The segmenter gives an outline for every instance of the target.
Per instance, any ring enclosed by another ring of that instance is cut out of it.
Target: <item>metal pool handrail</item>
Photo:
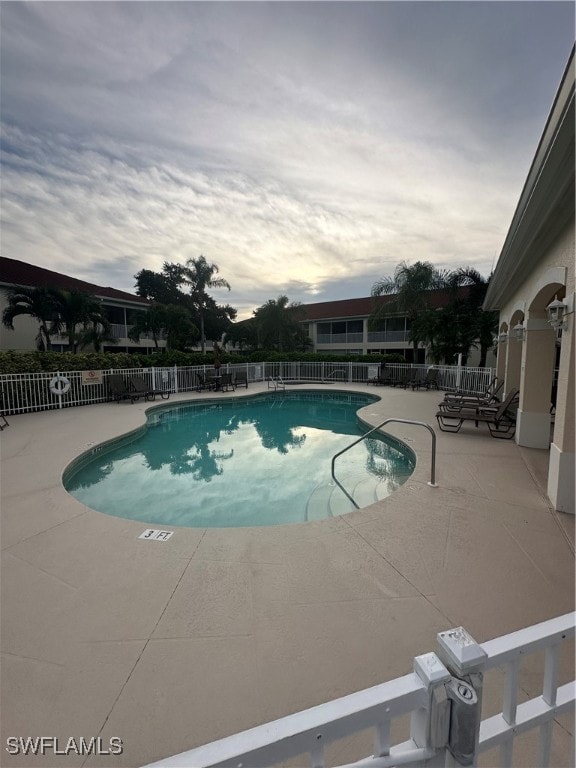
[[[285,383],[281,376],[274,377],[274,376],[268,377],[268,389],[270,389],[271,382],[275,391],[280,388],[285,390]]]
[[[338,368],[340,369],[335,369],[325,377],[322,380],[323,382],[335,377],[336,374],[340,374],[343,373],[346,375],[347,371],[343,368]],[[342,379],[343,382],[346,379]]]
[[[438,487],[435,481],[436,449],[436,435],[433,428],[428,424],[424,422],[394,418],[388,418],[377,426],[371,429],[362,436],[333,456],[331,462],[331,474],[334,481],[354,505],[358,509],[359,507],[353,498],[338,480],[335,475],[335,462],[338,457],[374,433],[378,431],[385,425],[391,422],[423,426],[431,433],[432,439],[431,466],[431,478],[428,484],[432,487]]]

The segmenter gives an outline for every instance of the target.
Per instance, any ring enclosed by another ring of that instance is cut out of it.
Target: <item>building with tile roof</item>
[[[304,316],[303,323],[313,343],[313,351],[334,354],[365,354],[397,353],[403,356],[407,362],[426,363],[426,348],[424,344],[419,345],[417,360],[414,360],[414,351],[410,336],[410,320],[401,313],[390,314],[381,321],[381,329],[377,331],[370,330],[368,320],[375,307],[383,306],[392,302],[395,297],[391,296],[367,297],[302,305]],[[429,293],[428,305],[433,309],[445,307],[449,300],[448,292],[441,290],[434,290]],[[468,365],[474,365],[479,356],[479,351],[472,349],[468,361]],[[469,290],[465,287],[459,289],[460,296],[464,297]],[[488,367],[494,364],[495,360],[492,355],[487,362]]]
[[[113,336],[118,339],[118,344],[105,346],[103,351],[138,352],[151,352],[155,347],[152,339],[141,338],[139,343],[131,341],[127,335],[129,330],[135,319],[136,313],[146,311],[150,304],[147,299],[110,287],[99,286],[70,276],[10,258],[0,257],[0,312],[7,306],[7,290],[13,286],[40,287],[55,287],[70,291],[78,291],[89,294],[101,300],[106,315],[111,323]],[[14,319],[14,331],[2,326],[0,337],[0,350],[35,350],[38,326],[36,321],[30,317],[23,315]],[[68,347],[67,338],[55,336],[53,346],[54,351],[65,351]],[[159,341],[160,346],[165,347],[165,341]]]

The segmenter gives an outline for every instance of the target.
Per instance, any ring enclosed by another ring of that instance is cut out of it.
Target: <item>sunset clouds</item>
[[[470,265],[487,275],[502,244],[571,47],[574,9],[572,3],[305,3],[5,3],[2,8],[2,254],[105,285],[134,291],[133,275],[141,268],[160,269],[163,261],[180,261],[203,254],[233,286],[226,299],[244,315],[279,292],[304,302],[368,295],[373,282],[403,260],[431,260],[439,266]]]

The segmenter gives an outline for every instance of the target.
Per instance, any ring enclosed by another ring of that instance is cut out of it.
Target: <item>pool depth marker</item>
[[[147,529],[137,538],[144,539],[154,540],[161,541],[166,541],[173,535],[174,531],[169,531],[157,529]]]

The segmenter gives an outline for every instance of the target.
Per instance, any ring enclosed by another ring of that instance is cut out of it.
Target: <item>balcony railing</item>
[[[409,342],[409,331],[405,330],[400,330],[398,331],[384,331],[368,332],[368,342]]]
[[[367,338],[361,333],[322,334],[317,334],[317,344],[332,344],[355,343],[362,343],[367,340],[368,343],[381,342],[386,342],[390,343],[399,342],[409,342],[409,331],[404,330],[398,331],[386,331],[368,332]]]
[[[325,334],[317,334],[317,344],[331,344],[354,343],[362,343],[364,338],[363,332],[358,333]]]
[[[111,324],[111,334],[114,338],[121,339],[129,339],[128,335],[134,325],[115,324]],[[140,338],[140,342],[149,342],[153,343],[152,337],[142,334]],[[166,334],[162,332],[157,335],[159,340],[166,338]]]

